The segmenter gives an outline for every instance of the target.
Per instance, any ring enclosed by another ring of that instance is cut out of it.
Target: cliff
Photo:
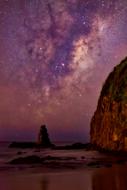
[[[103,149],[109,150],[122,151],[127,151],[127,58],[125,58],[119,65],[114,68],[114,69],[109,75],[102,89],[97,108],[91,121],[91,128],[90,133],[91,139],[91,143]]]

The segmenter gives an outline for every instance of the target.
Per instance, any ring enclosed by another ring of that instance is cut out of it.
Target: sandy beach
[[[126,156],[125,158],[108,155],[103,154],[96,151],[74,150],[56,150],[44,149],[40,150],[30,149],[25,150],[23,149],[11,149],[6,145],[4,147],[2,143],[0,154],[0,189],[3,190],[56,190],[108,190],[124,190],[126,189],[127,175],[127,167]],[[25,164],[11,164],[10,161],[21,158],[26,158],[32,155],[37,156],[41,158],[46,158],[45,162],[41,164],[36,163],[36,164],[29,163]]]

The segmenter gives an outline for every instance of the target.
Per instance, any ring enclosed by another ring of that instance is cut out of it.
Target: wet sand
[[[8,172],[0,173],[0,189],[3,190],[108,190],[126,190],[127,188],[127,165],[114,165],[110,168],[89,168],[81,170],[67,171],[60,171],[58,172],[50,171],[41,172],[41,167],[39,172],[22,171]]]

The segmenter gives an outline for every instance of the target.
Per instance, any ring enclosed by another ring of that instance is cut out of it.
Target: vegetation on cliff
[[[127,102],[127,58],[125,59],[120,63],[122,64],[117,65],[114,69],[110,74],[105,83],[102,89],[101,95],[101,99],[104,96],[110,95],[112,99],[113,100],[119,102],[119,101],[123,101]]]

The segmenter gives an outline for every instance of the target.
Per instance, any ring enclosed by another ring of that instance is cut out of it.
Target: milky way
[[[26,140],[35,139],[39,128],[41,124],[47,124],[51,136],[53,140],[64,140],[87,141],[89,138],[90,120],[96,107],[100,91],[105,79],[114,66],[120,62],[127,54],[127,1],[125,0],[34,0],[1,0],[0,3],[0,137],[2,140],[11,139],[22,139]]]

